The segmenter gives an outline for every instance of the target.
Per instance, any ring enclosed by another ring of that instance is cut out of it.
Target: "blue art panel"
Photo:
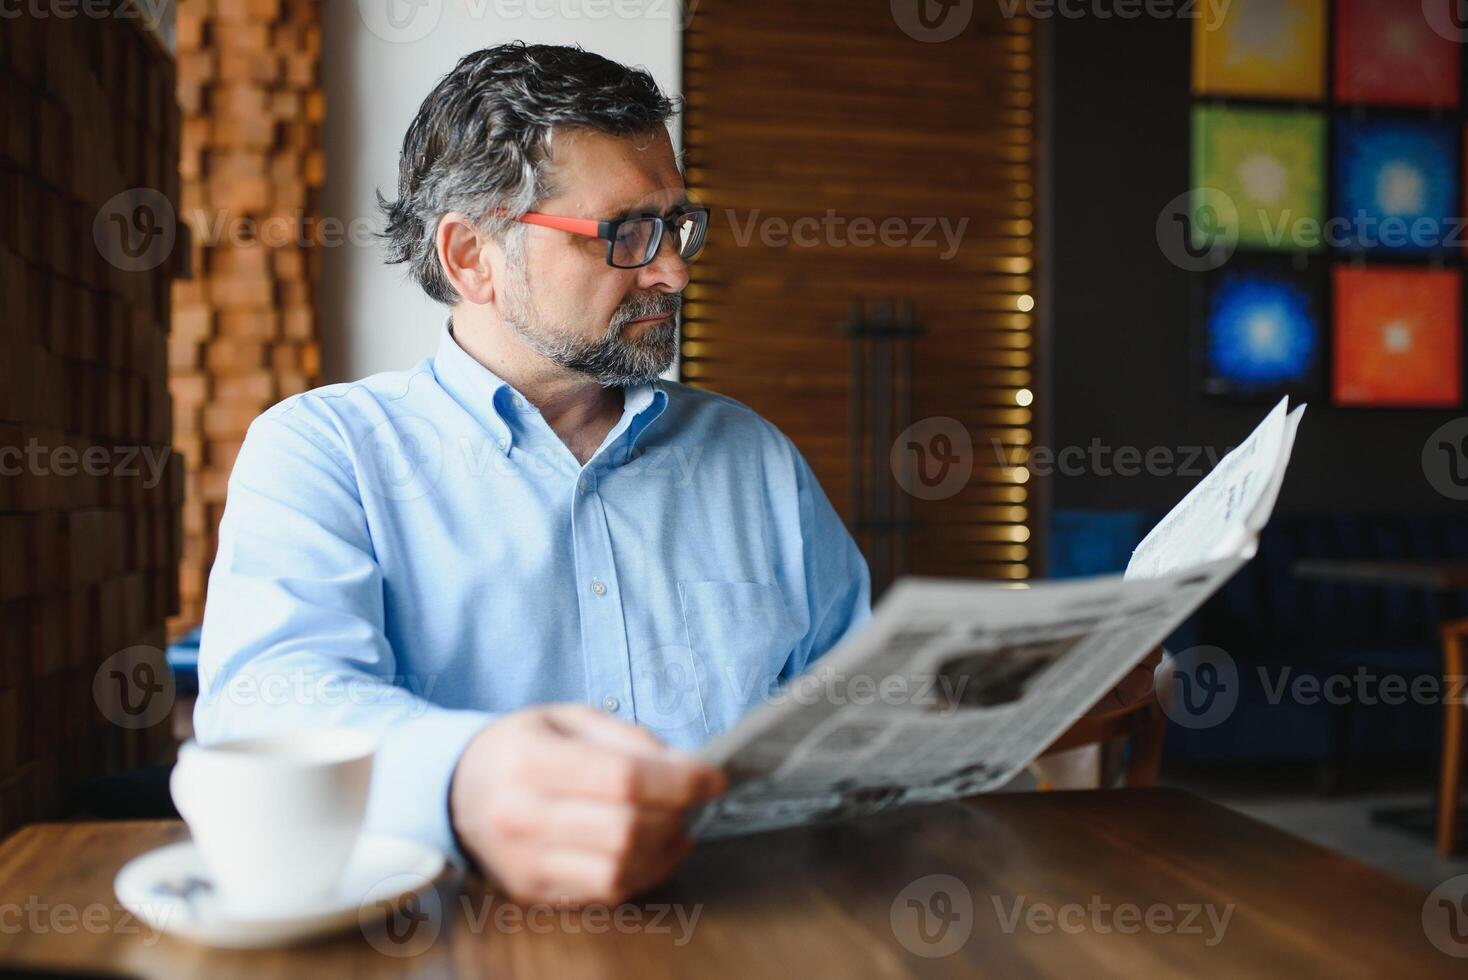
[[[1351,251],[1426,253],[1459,247],[1458,133],[1454,124],[1409,119],[1355,119],[1340,116],[1335,123],[1336,203],[1334,221],[1328,232],[1328,244]]]
[[[1205,393],[1246,397],[1270,397],[1285,393],[1311,395],[1319,388],[1324,318],[1321,281],[1317,276],[1288,269],[1230,264],[1209,277],[1202,328],[1203,386]]]

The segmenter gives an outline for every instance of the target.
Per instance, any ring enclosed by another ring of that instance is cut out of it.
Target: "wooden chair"
[[[1101,787],[1113,786],[1121,772],[1122,749],[1129,738],[1132,744],[1132,752],[1125,769],[1125,784],[1129,787],[1149,787],[1155,785],[1158,776],[1167,723],[1166,717],[1154,691],[1144,699],[1117,711],[1083,717],[1044,752],[1041,758],[1084,746],[1099,744],[1102,748]]]
[[[1464,763],[1464,732],[1468,706],[1463,687],[1468,670],[1468,659],[1465,655],[1465,639],[1468,635],[1468,619],[1445,623],[1440,629],[1444,656],[1444,739],[1439,791],[1437,831],[1437,848],[1443,856],[1451,856],[1458,847],[1459,811]]]

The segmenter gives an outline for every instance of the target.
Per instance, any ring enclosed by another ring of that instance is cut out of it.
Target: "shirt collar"
[[[434,359],[434,372],[441,386],[490,433],[500,451],[508,455],[515,440],[514,427],[507,421],[512,415],[535,411],[531,403],[509,384],[463,349],[452,335],[452,320],[449,316],[441,329],[439,346]],[[605,442],[609,456],[616,466],[631,460],[638,439],[651,423],[663,413],[668,401],[668,392],[659,381],[624,388],[624,414]]]
[[[623,417],[612,431],[608,444],[610,457],[615,465],[621,465],[633,459],[639,437],[665,410],[670,396],[660,381],[656,380],[624,389],[624,410]],[[625,431],[618,444],[619,433],[624,427]]]

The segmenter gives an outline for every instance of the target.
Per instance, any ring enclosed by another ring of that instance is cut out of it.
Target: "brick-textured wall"
[[[0,23],[0,833],[62,809],[69,789],[91,774],[142,764],[167,750],[169,733],[160,667],[166,617],[177,608],[178,509],[183,470],[170,448],[171,413],[167,381],[170,282],[182,257],[172,247],[179,121],[172,58],[135,18],[36,15],[24,4]],[[147,687],[119,693],[116,688],[141,680]]]
[[[173,329],[169,347],[176,445],[186,461],[181,609],[172,626],[175,632],[199,623],[229,474],[250,421],[268,406],[319,382],[319,352],[312,294],[317,275],[318,241],[331,242],[332,229],[315,220],[316,196],[325,174],[319,134],[325,106],[319,71],[322,9],[318,0],[181,0],[177,14],[178,94],[183,113],[181,158],[183,223],[192,229],[194,279],[175,284]]]

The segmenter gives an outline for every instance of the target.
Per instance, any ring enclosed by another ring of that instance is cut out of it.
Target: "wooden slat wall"
[[[175,61],[137,17],[48,15],[48,6],[25,4],[0,18],[0,287],[0,839],[27,822],[66,814],[76,786],[93,775],[155,763],[172,750],[167,716],[174,688],[162,684],[166,616],[176,611],[183,463],[170,449],[171,415],[166,356],[170,314],[169,282],[181,268],[183,238],[157,238],[178,198],[179,112],[174,100]]]
[[[684,40],[684,163],[693,195],[713,209],[711,236],[686,295],[681,377],[744,401],[779,425],[801,447],[833,502],[849,516],[849,340],[838,331],[853,299],[910,298],[926,332],[915,342],[913,419],[947,415],[964,423],[974,445],[974,476],[958,494],[940,501],[911,500],[913,573],[1017,579],[1029,576],[1031,501],[1022,462],[1031,437],[1036,306],[1035,56],[1032,21],[1001,17],[995,4],[975,4],[968,26],[950,41],[924,44],[903,32],[886,2],[842,0],[701,0],[693,10]],[[843,237],[819,235],[820,244],[771,247],[760,240],[764,221],[823,217],[832,209],[839,217],[913,220],[926,218],[969,219],[955,255],[936,232],[937,247],[853,245]]]
[[[173,328],[169,346],[175,445],[186,460],[180,612],[169,624],[175,636],[201,623],[208,575],[214,560],[229,476],[250,422],[273,403],[319,384],[320,362],[313,294],[319,261],[317,213],[316,198],[326,168],[320,134],[325,108],[320,72],[322,0],[181,0],[178,10],[178,99],[182,109],[182,220],[194,229],[191,279],[175,283]]]

